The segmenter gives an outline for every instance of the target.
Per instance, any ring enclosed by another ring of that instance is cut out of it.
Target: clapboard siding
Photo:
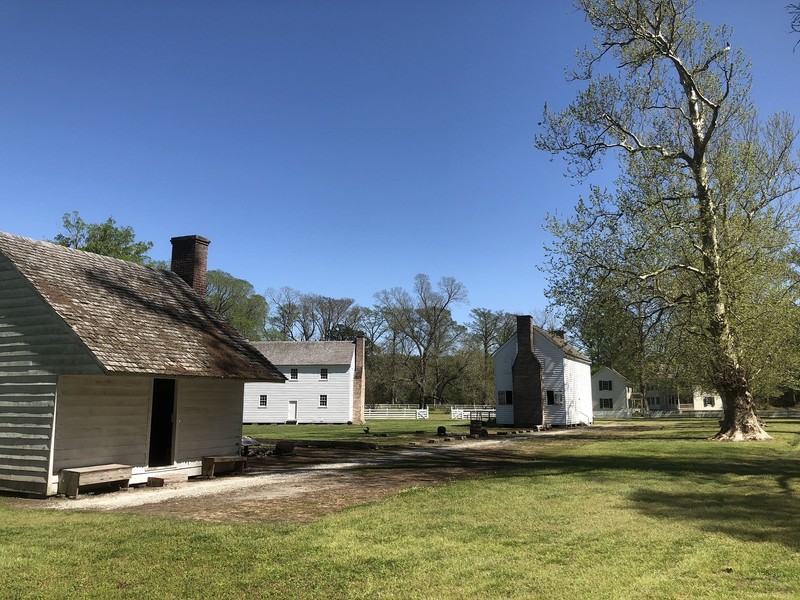
[[[565,411],[564,354],[562,350],[538,332],[534,333],[534,354],[543,366],[542,384],[544,392],[543,403],[544,423],[552,425],[562,425],[566,424]],[[548,405],[548,391],[553,392],[556,404]]]
[[[565,393],[566,425],[592,424],[593,420],[591,385],[591,372],[590,365],[576,361],[565,359]]]
[[[297,402],[297,423],[347,423],[353,420],[353,387],[354,365],[275,365],[287,378],[286,383],[245,383],[245,393],[243,423],[283,423],[288,419],[289,402]],[[265,408],[259,406],[260,395],[267,395],[269,405]],[[326,408],[319,406],[319,395],[326,395],[328,404]],[[298,368],[298,380],[289,380],[291,368]],[[320,379],[320,368],[328,368],[328,380]]]
[[[494,354],[495,382],[496,391],[509,391],[513,390],[513,380],[512,371],[514,359],[516,355],[517,347],[516,337],[512,337],[503,344]],[[513,409],[513,405],[496,404],[496,423],[499,425],[513,425],[514,421]]]
[[[78,370],[100,371],[99,367],[80,341],[4,256],[0,254],[0,490],[41,495],[46,494],[50,476],[49,466],[57,389],[58,374],[65,371]]]
[[[242,405],[244,393],[244,385],[242,381],[206,379],[186,379],[178,381],[177,392],[178,420],[175,451],[176,463],[200,460],[204,455],[237,454],[241,443],[242,419]]]
[[[50,453],[57,378],[55,375],[33,378],[28,375],[15,376],[0,371],[0,490],[43,495],[46,491],[48,480],[48,466]]]
[[[56,476],[62,469],[108,463],[128,464],[135,467],[147,465],[149,411],[152,383],[151,378],[131,376],[89,376],[67,375],[60,378],[53,472]]]

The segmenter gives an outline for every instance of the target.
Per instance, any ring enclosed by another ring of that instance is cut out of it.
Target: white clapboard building
[[[354,341],[260,342],[254,344],[271,363],[275,365],[286,377],[286,383],[257,382],[245,384],[243,423],[250,424],[287,423],[364,423],[364,337],[359,337]]]

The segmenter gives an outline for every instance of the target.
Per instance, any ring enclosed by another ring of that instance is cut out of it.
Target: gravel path
[[[344,472],[358,467],[373,466],[428,456],[435,454],[457,452],[463,450],[485,449],[510,442],[512,437],[501,440],[483,440],[398,450],[387,455],[366,457],[306,466],[289,466],[279,472],[267,473],[249,473],[242,476],[225,475],[212,479],[191,479],[185,482],[169,483],[160,488],[142,486],[111,493],[81,495],[76,499],[53,497],[42,500],[19,500],[30,507],[60,510],[82,510],[109,511],[149,505],[155,505],[211,496],[232,496],[238,500],[245,499],[271,500],[299,496],[312,490],[316,492],[342,486]]]

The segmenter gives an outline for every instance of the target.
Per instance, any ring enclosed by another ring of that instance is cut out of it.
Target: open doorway
[[[154,379],[151,418],[148,466],[153,467],[170,465],[174,462],[172,457],[175,405],[175,379]]]

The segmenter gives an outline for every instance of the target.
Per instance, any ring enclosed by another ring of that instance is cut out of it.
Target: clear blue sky
[[[62,215],[76,209],[87,222],[101,222],[111,216],[154,244],[151,258],[168,260],[173,235],[199,234],[211,239],[209,266],[251,281],[258,293],[284,286],[372,305],[374,292],[396,286],[410,289],[416,273],[454,277],[467,286],[471,304],[455,314],[462,322],[471,306],[524,313],[545,308],[545,276],[536,269],[543,259],[544,214],[555,209],[569,210],[582,190],[564,178],[562,163],[534,150],[532,143],[544,102],[563,107],[574,93],[564,79],[564,68],[573,64],[573,49],[590,41],[591,29],[566,1],[474,0],[427,0],[55,1],[4,0],[0,5],[0,230],[39,239],[51,239],[60,231]],[[800,90],[800,50],[795,51],[784,0],[723,0],[701,3],[700,14],[714,25],[727,21],[735,30],[730,44],[743,47],[754,63],[754,98],[764,113],[780,110],[796,111]]]

